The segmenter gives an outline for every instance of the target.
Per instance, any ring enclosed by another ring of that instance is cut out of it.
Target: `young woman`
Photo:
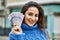
[[[9,35],[9,40],[48,40],[48,36],[44,28],[45,28],[44,25],[43,21],[44,11],[43,10],[38,3],[31,1],[27,3],[26,3],[23,7],[21,11],[21,13],[25,14],[24,15],[24,19],[23,22],[20,29],[20,27],[16,27],[20,25],[18,24],[13,24],[13,26],[12,30]],[[18,30],[17,31],[17,29],[18,29]]]

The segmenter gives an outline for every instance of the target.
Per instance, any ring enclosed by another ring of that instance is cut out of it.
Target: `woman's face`
[[[27,11],[25,13],[25,23],[30,26],[33,26],[38,20],[39,11],[38,10],[36,7],[29,7]]]

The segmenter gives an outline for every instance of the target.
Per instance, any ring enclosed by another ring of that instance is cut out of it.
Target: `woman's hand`
[[[16,23],[14,24],[13,25],[12,32],[15,34],[22,34],[22,30],[20,26],[18,26],[20,25]]]

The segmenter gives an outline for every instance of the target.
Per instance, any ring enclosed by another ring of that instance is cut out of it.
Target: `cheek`
[[[29,16],[27,15],[25,15],[25,18],[29,18]]]
[[[38,17],[37,16],[36,21],[38,21]]]
[[[28,20],[30,17],[31,16],[25,15],[25,20]]]

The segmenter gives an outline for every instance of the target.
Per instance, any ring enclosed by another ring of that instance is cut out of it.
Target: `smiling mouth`
[[[34,22],[29,22],[32,24],[34,24]]]
[[[30,24],[34,24],[34,21],[30,20],[29,19]]]

